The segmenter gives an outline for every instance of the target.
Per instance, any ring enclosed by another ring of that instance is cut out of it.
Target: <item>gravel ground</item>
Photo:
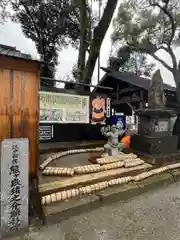
[[[145,193],[126,202],[121,202],[102,207],[93,211],[76,216],[58,224],[51,225],[42,228],[36,232],[30,231],[29,235],[17,238],[11,238],[11,240],[27,239],[34,240],[80,240],[180,240],[180,182],[178,182],[161,189]]]

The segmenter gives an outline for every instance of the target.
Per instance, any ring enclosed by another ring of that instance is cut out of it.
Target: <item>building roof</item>
[[[31,55],[29,54],[27,54],[23,53],[16,49],[16,47],[9,46],[1,44],[0,45],[0,55],[6,56],[14,58],[18,58],[19,59],[31,61],[39,62],[41,61],[37,60],[32,59]]]
[[[99,85],[103,85],[106,79],[111,77],[117,80],[125,82],[135,86],[139,87],[143,89],[148,90],[151,82],[151,79],[140,77],[132,73],[124,73],[117,71],[115,71],[109,68],[101,68],[102,70],[106,72],[106,73],[99,83]],[[176,91],[176,88],[167,84],[164,83],[164,90],[175,91]]]

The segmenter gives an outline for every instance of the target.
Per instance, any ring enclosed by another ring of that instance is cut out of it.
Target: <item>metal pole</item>
[[[58,80],[51,78],[45,77],[41,77],[41,80],[52,81],[62,83],[71,83],[77,85],[91,87],[103,89],[109,90],[113,90],[113,88],[109,87],[100,86],[96,85],[98,86],[90,84],[86,84],[78,82],[70,82],[62,80]]]

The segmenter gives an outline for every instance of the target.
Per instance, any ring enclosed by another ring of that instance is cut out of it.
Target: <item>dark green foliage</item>
[[[163,1],[159,0],[125,0],[120,6],[116,17],[114,21],[114,31],[112,35],[112,40],[114,44],[120,44],[122,49],[122,46],[128,46],[133,51],[150,54],[154,58],[161,63],[170,71],[175,75],[176,70],[178,70],[178,66],[176,58],[172,48],[175,44],[179,46],[180,42],[180,1],[178,0]],[[159,49],[163,50],[170,55],[173,63],[173,67],[167,64],[164,60],[159,58],[156,54]]]
[[[124,72],[128,72],[132,73],[136,75],[150,77],[151,74],[155,66],[155,64],[149,63],[145,54],[135,52],[129,53],[131,52],[127,52],[127,54],[120,54],[121,51],[118,51],[117,57],[110,57],[109,62],[109,66],[114,70]]]
[[[137,52],[146,53],[150,55],[156,60],[160,62],[165,68],[171,72],[174,78],[176,85],[176,95],[179,106],[180,104],[180,63],[177,59],[175,55],[174,48],[180,45],[180,0],[126,0],[120,5],[116,19],[114,21],[114,31],[112,37],[113,44],[117,43],[121,46],[128,45],[132,50]],[[158,57],[157,53],[160,49],[167,53],[171,59],[172,64],[168,64],[163,58]],[[174,134],[179,134],[179,131],[177,127],[179,124],[179,116],[174,128]],[[176,111],[180,112],[179,107]]]
[[[9,1],[10,0],[1,0],[0,3],[0,24],[3,24],[5,22],[9,15],[9,11],[8,13],[7,8]]]
[[[72,5],[70,0],[50,0],[46,1],[38,0],[30,0],[24,1],[20,0],[18,1],[12,1],[11,4],[15,13],[13,16],[13,20],[18,21],[21,25],[22,30],[26,37],[30,38],[35,44],[38,52],[44,62],[41,71],[41,75],[47,77],[54,77],[55,67],[57,64],[58,55],[58,51],[63,47],[68,46],[69,43],[75,46],[78,42],[80,32],[79,29],[79,9],[74,5]],[[47,81],[46,85],[50,83]]]

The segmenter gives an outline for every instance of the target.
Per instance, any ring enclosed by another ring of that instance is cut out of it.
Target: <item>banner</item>
[[[89,96],[85,96],[69,94],[64,93],[44,92],[40,92],[40,122],[45,123],[89,123]]]
[[[105,124],[106,118],[106,97],[97,95],[95,96],[91,96],[91,124]]]

